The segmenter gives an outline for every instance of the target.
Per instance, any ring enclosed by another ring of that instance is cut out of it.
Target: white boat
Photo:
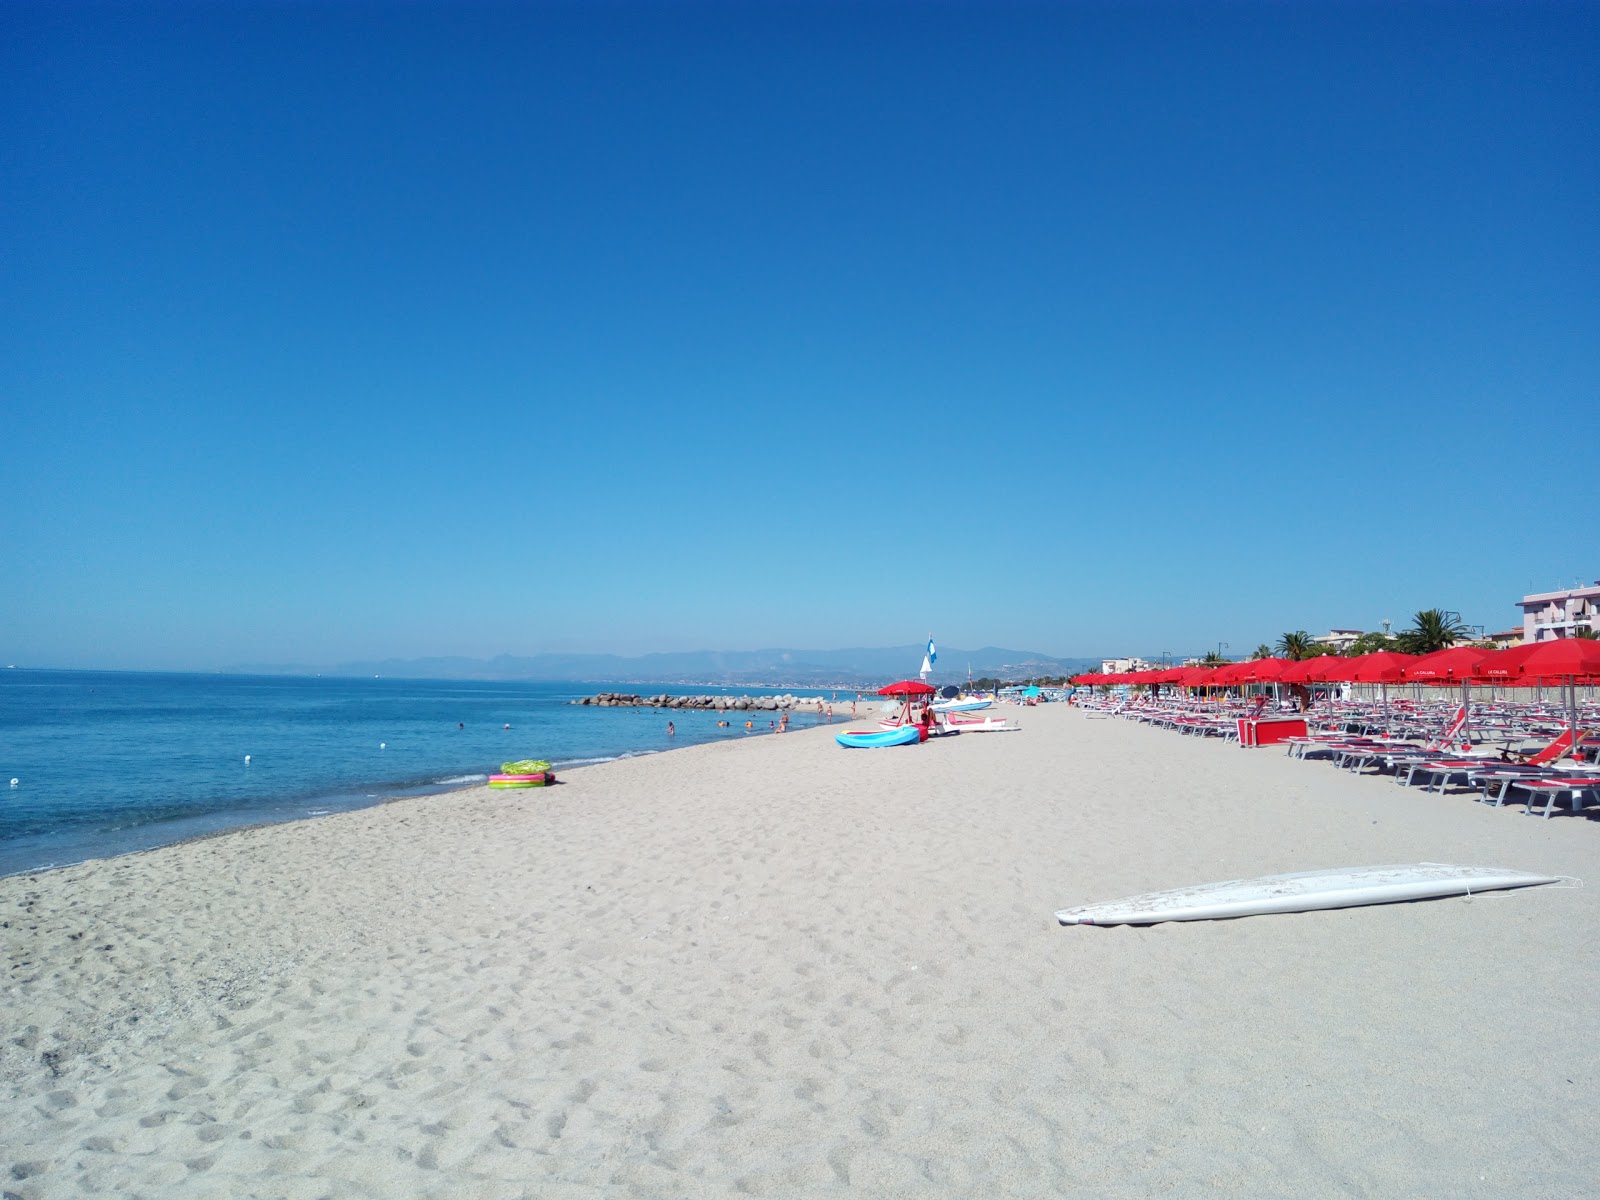
[[[1145,925],[1171,921],[1223,919],[1262,914],[1298,912],[1441,897],[1554,883],[1557,878],[1502,868],[1423,863],[1329,869],[1210,883],[1133,896],[1120,900],[1060,910],[1055,914],[1060,924]]]
[[[952,731],[964,732],[1007,731],[1015,728],[1007,725],[1007,718],[1001,717],[967,718],[967,719],[947,715],[942,723]]]
[[[937,712],[960,712],[977,711],[991,707],[994,702],[989,698],[958,697],[954,699],[934,702],[931,707]]]
[[[879,720],[878,725],[881,730],[892,730],[908,726],[915,727],[920,726],[921,722],[915,721],[900,721],[886,718]],[[935,737],[957,732],[958,729],[943,722],[935,722],[928,730],[930,736]]]

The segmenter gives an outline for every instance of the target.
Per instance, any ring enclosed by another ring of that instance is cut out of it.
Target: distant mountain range
[[[526,680],[769,686],[867,683],[914,677],[923,657],[923,644],[905,646],[827,650],[768,649],[749,651],[702,651],[652,654],[633,657],[598,654],[499,655],[491,659],[436,657],[347,662],[331,666],[240,665],[227,670],[239,673],[482,680]],[[1099,665],[1099,659],[1062,659],[1036,652],[989,647],[973,650],[941,647],[930,682],[952,682],[966,679],[969,665],[972,675],[1016,679],[1069,674]]]

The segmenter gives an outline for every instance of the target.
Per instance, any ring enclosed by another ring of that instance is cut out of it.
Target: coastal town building
[[[1495,633],[1489,634],[1483,639],[1493,644],[1496,649],[1506,649],[1521,644],[1523,640],[1523,629],[1519,627]]]
[[[1102,660],[1101,673],[1106,674],[1124,673],[1136,671],[1153,670],[1158,668],[1158,664],[1152,664],[1138,657],[1116,658]]]
[[[1524,613],[1522,639],[1525,643],[1570,637],[1580,632],[1600,633],[1600,579],[1593,586],[1526,595],[1519,603]]]
[[[1311,639],[1313,643],[1330,646],[1336,653],[1344,654],[1355,641],[1362,636],[1364,631],[1359,629],[1331,629],[1327,635],[1315,636]]]

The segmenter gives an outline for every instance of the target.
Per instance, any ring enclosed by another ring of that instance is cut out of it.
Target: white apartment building
[[[1358,629],[1331,629],[1327,635],[1312,637],[1312,642],[1329,646],[1342,655],[1365,632]]]
[[[1580,630],[1600,631],[1600,579],[1594,586],[1527,595],[1519,602],[1524,612],[1523,643],[1570,637]]]
[[[1116,674],[1159,669],[1159,664],[1153,664],[1137,657],[1119,658],[1102,660],[1101,674]]]

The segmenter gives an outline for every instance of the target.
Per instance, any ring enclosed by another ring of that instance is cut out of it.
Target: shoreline
[[[105,858],[116,858],[246,828],[314,819],[342,812],[358,811],[393,799],[448,793],[482,784],[501,760],[484,763],[479,749],[454,762],[437,763],[416,778],[406,774],[386,781],[366,782],[325,780],[323,786],[299,784],[276,791],[263,779],[264,792],[236,798],[207,792],[201,784],[191,784],[186,803],[165,804],[152,820],[135,810],[131,818],[65,822],[0,839],[0,878],[38,873]],[[685,748],[662,739],[651,740],[636,733],[620,733],[610,740],[621,745],[613,754],[584,753],[579,742],[567,756],[535,755],[552,759],[559,774],[603,762]],[[745,740],[769,730],[732,728],[714,735],[712,740]],[[708,732],[688,725],[680,733],[690,745]],[[551,711],[569,712],[577,702],[550,701]],[[663,720],[690,709],[662,709]],[[811,708],[795,706],[786,711],[809,715]],[[532,744],[552,738],[548,732],[535,736]],[[767,697],[733,697],[759,702]],[[553,739],[561,743],[564,732],[556,731]]]
[[[967,735],[882,751],[841,751],[824,735],[708,743],[587,768],[532,796],[475,787],[0,881],[8,970],[0,999],[22,1019],[0,1050],[16,1195],[37,1200],[95,1187],[176,1196],[229,1192],[547,1196],[919,1193],[935,1196],[1294,1194],[1582,1195],[1600,1156],[1571,1114],[1600,1098],[1600,1054],[1587,1030],[1600,1012],[1600,900],[1591,887],[1140,929],[1058,926],[1056,909],[1167,886],[1364,862],[1477,861],[1583,878],[1600,855],[1600,821],[1537,818],[1290,759],[1043,706],[1018,712],[1023,732],[1004,738]]]
[[[104,854],[92,854],[78,859],[0,871],[0,880],[35,876],[91,863],[116,861],[127,857],[224,837],[234,833],[318,820],[403,802],[465,793],[487,788],[487,773],[477,772],[480,778],[472,782],[416,785],[400,794],[374,796],[366,801],[317,812],[289,815],[277,819],[253,820],[186,835],[175,839]],[[715,741],[691,743],[628,751],[616,756],[552,760],[558,776],[553,786],[559,788],[570,773],[621,761],[626,761],[732,742],[744,743],[754,738],[772,736],[773,730],[753,729]],[[836,716],[832,723],[792,727],[788,733],[800,733],[812,729],[843,728],[852,718]],[[343,792],[330,792],[307,798],[302,802],[307,804],[349,795]],[[135,829],[157,829],[177,822],[152,822]]]

